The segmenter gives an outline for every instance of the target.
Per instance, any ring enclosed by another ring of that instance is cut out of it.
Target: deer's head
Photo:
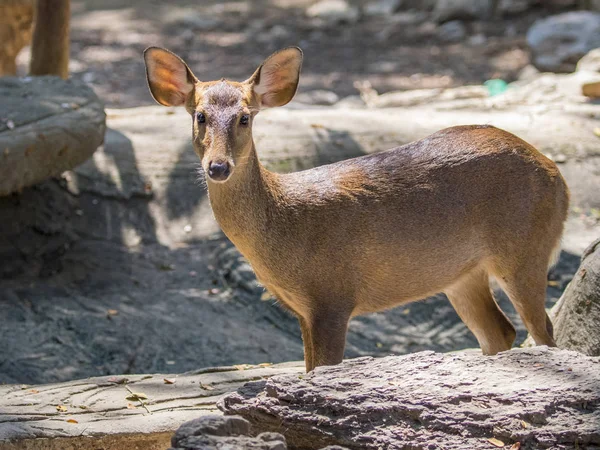
[[[296,47],[285,48],[273,54],[262,63],[250,78],[242,82],[224,80],[203,82],[198,80],[184,61],[172,52],[156,47],[149,47],[144,53],[148,83],[153,97],[159,103],[166,106],[184,106],[191,116],[193,124],[193,145],[210,182],[226,182],[248,158],[253,147],[252,126],[255,115],[264,108],[286,105],[294,96],[297,88],[302,61],[302,51]]]

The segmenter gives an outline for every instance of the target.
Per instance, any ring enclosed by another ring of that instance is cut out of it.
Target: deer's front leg
[[[305,339],[305,359],[307,371],[312,371],[316,366],[330,365],[334,365],[342,362],[344,353],[348,323],[350,318],[350,312],[336,307],[329,308],[320,308],[312,312],[309,318],[305,319],[306,325],[306,333],[303,328],[303,339]],[[306,341],[310,341],[310,346],[306,346]],[[304,338],[305,334],[308,338]]]

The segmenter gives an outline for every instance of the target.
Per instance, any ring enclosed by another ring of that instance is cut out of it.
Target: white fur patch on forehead
[[[207,89],[204,93],[205,103],[221,107],[232,107],[241,105],[241,103],[243,96],[241,91],[225,81],[221,81]]]

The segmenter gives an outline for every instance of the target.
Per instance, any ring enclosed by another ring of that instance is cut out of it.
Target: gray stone
[[[249,422],[239,416],[229,416],[207,415],[183,424],[172,438],[172,447],[168,450],[221,450],[225,449],[238,450],[288,450],[285,437],[281,433],[269,432],[260,433],[255,438],[251,431]],[[347,448],[336,445],[326,447],[320,450],[348,450]]]
[[[534,64],[542,71],[570,72],[574,70],[578,60],[594,48],[600,47],[600,13],[585,11],[575,11],[552,16],[536,21],[527,33],[527,42],[532,51]]]
[[[528,10],[533,4],[533,0],[500,0],[497,7],[499,12],[506,15],[514,15],[522,13]]]
[[[316,105],[333,105],[339,101],[339,97],[335,92],[326,90],[313,90],[310,91],[299,93],[295,96],[294,101],[301,103]]]
[[[216,450],[225,448],[253,450],[287,450],[285,439],[280,433],[263,433],[255,437],[250,434],[250,422],[238,416],[207,415],[185,423],[176,431],[171,440],[171,450]]]
[[[166,374],[107,376],[43,385],[0,385],[0,450],[22,450],[103,449],[107,450],[138,449],[162,450],[168,447],[194,448],[194,437],[204,435],[216,439],[233,435],[249,435],[250,429],[248,422],[241,418],[223,418],[215,403],[223,394],[235,391],[249,381],[277,375],[304,373],[304,362],[273,365],[222,367],[207,368],[181,374]],[[285,450],[283,437],[267,434],[259,438],[262,447],[248,447],[268,450]],[[135,398],[131,392],[139,394]]]
[[[467,0],[437,0],[432,15],[434,20],[438,22],[444,22],[457,19],[462,20],[476,19],[479,20],[490,18],[494,11],[494,0],[481,0],[477,1]]]
[[[479,46],[484,45],[487,41],[487,40],[486,36],[482,33],[478,33],[478,34],[473,35],[468,38],[468,44],[474,46]]]
[[[255,430],[282,432],[292,448],[317,448],[324,445],[344,445],[354,448],[377,449],[429,448],[460,449],[489,449],[494,445],[528,449],[550,448],[564,449],[577,447],[596,448],[600,445],[600,358],[586,356],[572,351],[537,347],[529,349],[514,349],[491,357],[473,353],[440,354],[428,351],[414,354],[373,359],[369,357],[349,360],[337,366],[319,367],[309,374],[273,377],[265,381],[252,382],[218,402],[218,407],[226,413],[240,415],[250,421]]]
[[[600,48],[595,48],[597,49],[592,50],[588,53],[582,58],[581,58],[577,64],[576,70],[579,71],[600,72]]]
[[[86,161],[103,142],[105,127],[105,115],[102,103],[90,88],[80,81],[72,79],[64,80],[57,77],[32,77],[25,78],[5,77],[0,80],[0,171],[0,196],[4,196],[40,182],[73,168]]]
[[[329,24],[342,23],[353,23],[358,20],[360,13],[358,8],[350,4],[345,0],[322,0],[309,7],[306,11],[308,17],[320,19]]]
[[[551,317],[553,321],[556,342],[562,348],[572,349],[590,356],[600,356],[600,239],[596,239],[583,253],[581,266],[560,299],[551,311]]]
[[[360,95],[352,95],[343,98],[337,102],[333,107],[342,109],[344,108],[351,109],[362,109],[366,107],[364,100],[362,99]]]
[[[454,20],[445,23],[439,26],[438,31],[438,38],[443,42],[451,43],[463,41],[466,36],[466,29],[463,23],[459,20]]]
[[[396,12],[400,7],[402,3],[402,0],[371,0],[364,8],[364,13],[368,16],[389,16]]]

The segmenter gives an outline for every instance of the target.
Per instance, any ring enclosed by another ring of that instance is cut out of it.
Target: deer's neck
[[[216,219],[222,229],[227,236],[246,257],[251,256],[252,250],[267,237],[270,220],[277,208],[277,175],[266,170],[260,163],[253,144],[249,157],[243,163],[236,166],[229,180],[224,183],[214,183],[208,180],[208,189],[211,206]]]

